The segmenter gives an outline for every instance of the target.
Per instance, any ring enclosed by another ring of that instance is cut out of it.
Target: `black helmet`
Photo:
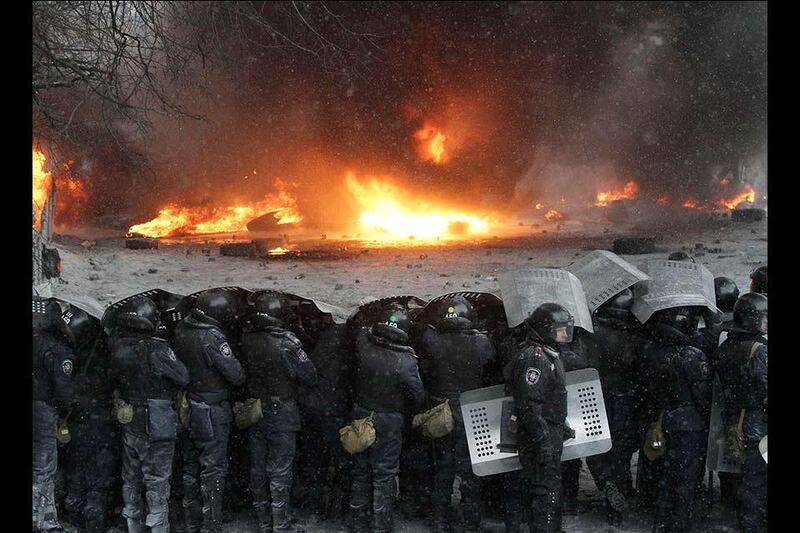
[[[32,298],[32,317],[34,330],[44,330],[53,327],[61,314],[61,309],[58,303],[52,299],[36,296]]]
[[[564,307],[556,303],[545,303],[536,308],[525,321],[526,326],[537,335],[539,339],[549,345],[554,346],[558,344],[572,342],[574,325],[574,318]]]
[[[72,307],[63,313],[57,323],[59,332],[66,338],[68,342],[74,349],[87,344],[94,340],[99,331],[98,323],[86,312],[77,308]]]
[[[129,300],[122,305],[118,311],[116,319],[116,325],[124,329],[134,330],[151,334],[156,332],[159,325],[160,312],[153,300],[148,297],[143,296],[139,296]]]
[[[631,310],[634,298],[633,292],[630,288],[626,288],[605,302],[595,310],[595,314],[598,318],[605,319],[610,319],[626,321],[630,321],[633,316]]]
[[[750,291],[756,293],[762,294],[766,296],[768,292],[767,273],[767,265],[764,265],[753,270],[750,275],[751,282],[750,283]]]
[[[444,299],[438,302],[432,312],[432,321],[437,322],[446,321],[460,318],[471,322],[474,317],[474,310],[472,305],[467,299],[460,295],[458,295]]]
[[[395,328],[399,329],[408,334],[411,328],[411,321],[406,308],[400,304],[396,303],[393,303],[377,316],[382,317],[376,322]]]
[[[688,261],[695,262],[695,259],[684,251],[678,251],[670,254],[667,260],[676,261]]]
[[[716,306],[722,311],[728,313],[732,312],[735,304],[739,296],[739,289],[735,282],[729,278],[725,277],[716,277],[714,279]]]
[[[648,325],[661,329],[665,329],[671,332],[677,332],[690,339],[696,332],[699,324],[700,312],[698,309],[689,307],[677,307],[660,310],[655,312],[648,321]]]
[[[253,305],[254,309],[252,321],[258,327],[266,327],[271,326],[280,327],[284,327],[293,319],[293,314],[288,301],[283,297],[275,293],[265,292],[257,296]]]
[[[209,319],[217,325],[222,326],[228,326],[234,323],[237,318],[234,309],[234,304],[232,295],[227,291],[216,289],[211,289],[200,294],[197,298],[194,311],[199,312],[205,319]]]
[[[734,323],[741,328],[753,332],[767,333],[768,304],[768,300],[767,296],[754,292],[743,294],[737,301],[733,310]]]

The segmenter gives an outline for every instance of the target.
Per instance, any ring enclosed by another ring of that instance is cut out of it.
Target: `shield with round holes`
[[[478,476],[487,476],[522,469],[517,453],[501,445],[501,438],[504,403],[507,411],[513,403],[513,398],[506,395],[504,384],[465,392],[460,397],[462,414],[465,426],[473,472]],[[564,442],[561,461],[605,453],[611,449],[611,437],[598,372],[590,368],[566,373],[566,383],[568,408],[567,423],[575,431],[575,437]]]
[[[588,253],[565,269],[574,274],[581,282],[590,311],[594,312],[597,308],[615,295],[641,281],[650,280],[649,276],[617,255],[607,250],[595,250]]]

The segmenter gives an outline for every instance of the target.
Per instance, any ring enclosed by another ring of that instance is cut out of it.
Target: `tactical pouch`
[[[133,418],[133,407],[120,398],[114,398],[112,401],[112,417],[121,424],[127,424],[131,422]]]
[[[187,429],[189,425],[190,411],[190,406],[187,391],[181,391],[178,395],[176,408],[178,420],[181,429]]]
[[[208,404],[201,402],[197,402],[190,399],[189,431],[191,439],[201,442],[205,442],[213,440],[214,436],[214,431],[211,416],[211,408]]]
[[[664,411],[659,412],[658,420],[652,424],[645,436],[643,447],[643,451],[648,460],[653,461],[663,456],[666,450],[666,441],[662,429],[662,422]]]
[[[741,409],[738,424],[728,427],[726,440],[728,449],[728,455],[731,462],[738,464],[744,464],[745,460],[745,441],[743,431],[743,425],[745,414],[745,409]]]
[[[170,400],[152,399],[147,399],[147,431],[151,442],[174,440],[177,435],[177,418]]]
[[[356,454],[361,453],[369,448],[375,442],[374,411],[367,417],[355,420],[343,427],[339,431],[341,444],[346,451],[351,454]]]
[[[434,439],[443,437],[450,433],[454,428],[455,424],[451,408],[449,404],[449,399],[425,412],[417,414],[412,421],[413,428],[420,428],[423,436]]]
[[[501,451],[507,453],[514,453],[518,451],[518,419],[516,414],[514,401],[506,400],[502,404],[500,434],[500,441],[496,447]]]
[[[59,423],[56,433],[56,438],[59,443],[64,445],[68,444],[71,440],[71,435],[68,428],[66,418]]]
[[[244,403],[240,402],[235,402],[233,409],[236,427],[240,429],[245,429],[257,423],[263,416],[262,406],[260,398],[248,398]]]

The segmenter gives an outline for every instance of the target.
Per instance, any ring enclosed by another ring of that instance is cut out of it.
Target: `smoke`
[[[766,5],[757,3],[424,3],[342,3],[332,6],[352,26],[379,36],[379,50],[355,73],[330,73],[311,55],[298,55],[282,49],[266,49],[244,40],[223,41],[237,61],[211,61],[198,71],[198,84],[186,103],[208,118],[202,122],[165,117],[156,121],[150,135],[136,147],[147,155],[154,179],[144,179],[141,167],[125,179],[114,178],[114,191],[125,181],[128,206],[142,221],[166,201],[219,204],[258,199],[273,189],[275,177],[295,184],[305,221],[320,227],[346,223],[353,209],[344,186],[344,174],[390,176],[397,184],[431,198],[456,198],[467,207],[524,212],[538,202],[555,205],[561,198],[590,200],[597,191],[637,180],[643,197],[654,198],[666,193],[704,197],[710,195],[720,176],[731,175],[766,191]],[[413,134],[428,121],[442,128],[448,137],[449,161],[441,166],[419,159]],[[87,155],[98,178],[103,167],[122,173],[113,155],[96,150]]]

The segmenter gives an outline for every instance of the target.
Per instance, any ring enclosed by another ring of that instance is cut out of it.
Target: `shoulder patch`
[[[71,360],[67,359],[62,362],[62,370],[65,375],[71,375],[73,371],[73,363]]]
[[[535,385],[539,380],[541,373],[540,369],[533,367],[529,367],[526,371],[526,380],[529,385]]]
[[[219,347],[220,351],[224,357],[231,357],[232,355],[232,351],[228,343],[224,342]]]
[[[704,361],[699,364],[701,374],[704,378],[710,376],[710,370],[709,365],[708,363]]]
[[[307,355],[304,350],[301,348],[297,350],[297,354],[298,358],[301,362],[305,362],[309,360]]]
[[[167,349],[166,353],[168,357],[171,361],[176,362],[177,359],[175,354],[173,350],[171,349]]]
[[[533,356],[536,358],[540,358],[544,356],[544,351],[542,347],[538,345],[535,345],[533,351]]]

